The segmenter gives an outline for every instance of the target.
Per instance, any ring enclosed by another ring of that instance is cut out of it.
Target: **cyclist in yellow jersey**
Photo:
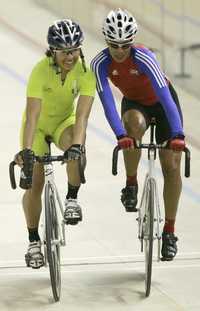
[[[21,129],[21,151],[16,155],[15,160],[22,168],[25,167],[25,163],[29,162],[30,174],[32,177],[32,188],[26,190],[23,197],[23,205],[29,236],[29,242],[28,251],[25,257],[27,265],[37,269],[43,265],[43,256],[41,252],[41,244],[38,232],[38,227],[41,210],[41,197],[44,181],[44,173],[42,164],[33,164],[33,155],[44,155],[48,150],[48,146],[45,140],[45,136],[50,136],[57,147],[64,151],[64,155],[67,163],[68,189],[65,204],[64,220],[66,224],[76,224],[82,220],[82,213],[80,205],[77,202],[77,196],[80,185],[80,179],[78,169],[78,160],[84,151],[87,123],[91,108],[94,99],[96,84],[94,74],[86,67],[81,47],[83,39],[83,34],[78,23],[68,19],[64,19],[55,22],[49,27],[48,32],[47,39],[49,47],[46,53],[46,57],[36,64],[29,78],[27,89],[27,103]],[[26,189],[26,183],[30,178],[22,173]],[[75,109],[74,102],[78,95],[77,105]]]

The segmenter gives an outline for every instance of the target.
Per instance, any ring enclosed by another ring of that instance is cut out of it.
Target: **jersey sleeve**
[[[80,81],[80,95],[90,96],[94,97],[95,96],[96,86],[96,79],[94,74],[91,70],[87,68],[87,71],[81,76]]]
[[[126,132],[123,126],[118,113],[113,95],[109,84],[108,77],[108,69],[109,61],[107,55],[106,55],[102,52],[101,52],[93,59],[91,63],[91,67],[94,72],[96,76],[97,84],[97,91],[103,106],[104,112],[107,120],[109,124],[116,136],[117,137],[122,135],[126,135]]]
[[[141,72],[147,75],[151,81],[154,90],[164,110],[170,126],[171,130],[171,137],[176,137],[174,136],[180,135],[184,136],[182,124],[180,116],[176,105],[172,97],[167,83],[164,75],[159,66],[154,54],[150,51],[146,49],[136,49],[135,56],[135,60],[139,67]]]
[[[44,75],[44,70],[42,70],[42,68],[41,63],[38,63],[33,69],[30,75],[28,80],[27,89],[26,93],[27,97],[33,97],[37,98],[42,99],[43,89],[43,81],[45,81],[45,79],[43,79]]]

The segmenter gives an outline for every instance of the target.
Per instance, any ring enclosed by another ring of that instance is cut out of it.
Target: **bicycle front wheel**
[[[147,184],[148,197],[145,216],[144,234],[145,258],[145,294],[147,298],[150,294],[151,287],[152,269],[153,249],[153,243],[154,237],[153,238],[154,219],[154,183],[152,179],[149,179],[148,183]]]
[[[60,260],[60,244],[58,230],[58,221],[56,207],[55,198],[52,187],[50,183],[47,183],[45,190],[45,226],[46,242],[47,258],[49,266],[51,284],[54,300],[59,302],[61,290],[61,283]]]

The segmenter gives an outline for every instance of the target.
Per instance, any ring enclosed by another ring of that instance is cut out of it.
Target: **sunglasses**
[[[54,49],[53,51],[57,53],[58,54],[63,55],[67,55],[71,54],[80,50],[80,47],[76,47],[78,48],[64,49]]]
[[[116,49],[120,48],[124,50],[125,50],[131,47],[132,45],[132,43],[119,44],[108,42],[108,44],[111,48]]]

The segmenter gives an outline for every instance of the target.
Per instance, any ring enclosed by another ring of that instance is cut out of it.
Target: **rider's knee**
[[[137,139],[141,139],[144,134],[147,128],[145,118],[141,115],[143,114],[138,114],[134,115],[130,118],[124,120],[124,124],[129,136],[134,137]]]
[[[61,135],[60,139],[59,140],[59,148],[64,151],[69,148],[72,144],[73,138],[73,126],[68,127],[70,128],[65,129]]]
[[[179,174],[180,172],[181,159],[181,155],[180,153],[176,153],[169,150],[167,150],[160,153],[160,158],[162,169],[164,174],[170,175]]]
[[[162,169],[164,177],[175,177],[180,176],[180,162],[176,161],[175,160],[172,164],[172,162],[168,162],[162,163]]]

